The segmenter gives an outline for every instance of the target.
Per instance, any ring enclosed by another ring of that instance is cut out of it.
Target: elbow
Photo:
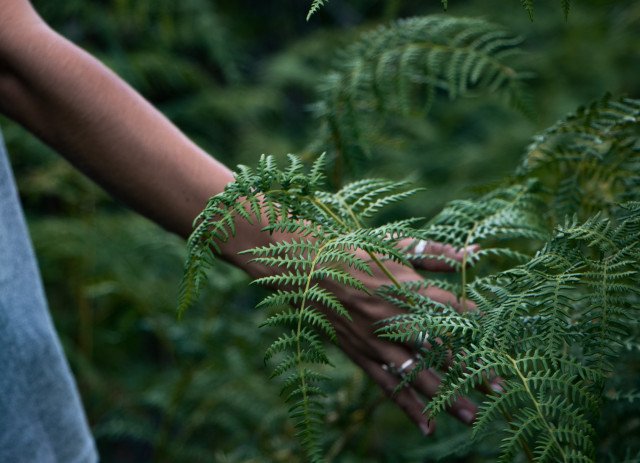
[[[15,101],[13,101],[21,91],[18,79],[3,67],[0,61],[0,113],[11,117],[13,112],[11,109],[15,106]]]
[[[20,115],[23,111],[23,107],[28,100],[25,86],[18,76],[10,71],[3,67],[0,61],[0,113],[15,120],[21,120]]]

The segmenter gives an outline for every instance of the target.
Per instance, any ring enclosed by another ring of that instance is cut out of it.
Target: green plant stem
[[[534,456],[525,439],[521,437],[520,443],[527,458],[527,461],[534,462]],[[493,390],[490,385],[486,378],[483,381],[483,388],[487,395],[498,395],[498,393]],[[507,411],[502,410],[501,413],[509,425],[512,430],[516,428],[513,424],[513,418],[511,414]]]
[[[374,253],[365,250],[371,259],[385,275],[396,287],[401,288],[401,284],[382,262]],[[342,220],[329,208],[321,202],[313,198],[309,198],[312,202],[326,212],[335,220],[343,226],[347,227],[347,224]],[[348,209],[355,222],[355,226],[361,227],[361,225],[357,219],[352,213],[350,209]]]
[[[302,367],[302,354],[301,337],[303,318],[303,313],[306,305],[307,295],[310,288],[314,271],[320,256],[323,250],[331,241],[331,240],[323,244],[315,255],[311,265],[303,294],[304,294],[300,304],[300,308],[298,312],[298,316],[296,332],[296,347],[297,363],[299,374],[301,387],[300,388],[302,394],[303,412],[306,422],[305,424],[310,422],[310,413],[308,405],[308,399],[306,379],[304,371]]]
[[[466,269],[468,260],[468,248],[473,244],[471,241],[481,222],[475,222],[473,226],[467,234],[463,246],[463,258],[461,264],[462,265],[461,272],[461,303],[463,308],[466,308],[467,293],[466,289],[467,285],[467,273]],[[499,215],[501,211],[516,204],[525,192],[524,190],[516,195],[504,208],[483,219],[483,223],[490,222],[495,217]]]
[[[527,394],[530,398],[542,423],[543,423],[554,443],[559,450],[563,461],[567,462],[567,456],[559,442],[557,441],[556,437],[544,416],[540,406],[529,386],[529,383],[527,379],[522,373],[518,367],[517,362],[512,357],[505,353],[506,358],[510,361],[514,368],[514,369],[523,385]]]

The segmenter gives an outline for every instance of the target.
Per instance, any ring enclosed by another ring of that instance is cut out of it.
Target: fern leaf
[[[437,95],[444,94],[452,99],[484,92],[498,92],[522,104],[527,100],[522,94],[522,83],[526,75],[514,67],[514,59],[518,54],[519,39],[482,20],[441,16],[430,16],[402,20],[370,32],[344,51],[335,70],[328,75],[320,87],[320,102],[315,105],[317,117],[323,121],[320,145],[334,147],[334,154],[341,156],[337,163],[352,167],[360,159],[368,158],[376,135],[381,130],[380,121],[384,115],[395,114],[418,116],[426,113]]]
[[[534,15],[534,9],[533,0],[522,0],[522,6],[524,7],[528,14],[531,21],[533,21]]]
[[[315,14],[326,2],[327,4],[328,0],[313,0],[312,4],[307,14],[306,20],[308,21],[314,13]]]
[[[608,95],[582,108],[535,137],[526,152],[517,174],[521,177],[538,177],[547,192],[544,199],[550,207],[549,214],[555,223],[562,223],[565,216],[577,215],[578,221],[583,221],[600,211],[609,215],[616,204],[640,199],[637,187],[640,183],[640,150],[637,143],[639,133],[640,101],[626,98],[615,100]]]
[[[313,371],[313,366],[329,365],[322,336],[336,342],[337,334],[326,314],[329,310],[349,320],[350,315],[339,299],[328,288],[330,283],[349,286],[360,291],[369,292],[354,270],[371,275],[371,265],[385,266],[382,261],[389,259],[408,265],[407,256],[397,246],[398,240],[418,235],[412,227],[414,219],[394,222],[378,227],[366,227],[364,223],[382,208],[401,200],[416,192],[407,183],[378,180],[360,182],[347,186],[335,195],[322,190],[325,156],[317,157],[308,173],[299,157],[288,155],[288,166],[281,170],[273,157],[262,155],[255,168],[239,166],[234,182],[226,187],[224,192],[210,199],[204,211],[197,217],[195,230],[189,241],[189,254],[181,298],[181,308],[186,307],[194,298],[207,266],[211,265],[221,244],[233,238],[241,221],[252,223],[268,221],[262,232],[282,232],[297,236],[290,239],[243,251],[254,262],[273,269],[272,273],[257,278],[253,282],[276,289],[258,304],[258,308],[266,308],[274,312],[261,325],[287,329],[266,351],[265,360],[275,362],[272,377],[286,376],[283,394],[290,407],[289,412],[308,460],[317,461],[321,454],[318,428],[322,423],[322,403],[317,398],[323,395],[321,384],[325,378]],[[362,257],[363,250],[369,259]]]

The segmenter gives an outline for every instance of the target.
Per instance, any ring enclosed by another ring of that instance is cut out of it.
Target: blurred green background
[[[242,462],[299,462],[295,438],[275,383],[261,357],[275,334],[257,327],[264,315],[252,309],[260,295],[240,272],[221,263],[214,268],[200,303],[178,321],[174,307],[185,253],[184,242],[123,208],[22,129],[3,119],[2,125],[32,233],[53,316],[75,375],[104,462],[187,461]],[[229,166],[255,162],[261,153],[317,155],[307,150],[319,123],[310,110],[322,77],[329,71],[338,51],[362,32],[400,17],[444,13],[438,0],[333,0],[307,23],[308,1],[259,2],[247,0],[62,0],[55,2],[37,1],[33,4],[54,28],[101,59],[153,103],[200,145]],[[575,0],[566,22],[558,0],[538,0],[533,23],[518,0],[450,0],[447,15],[483,17],[524,37],[525,67],[534,73],[529,82],[533,117],[526,117],[492,95],[459,101],[439,100],[426,118],[401,120],[403,141],[383,145],[355,177],[371,175],[412,179],[427,191],[395,213],[430,217],[449,199],[467,196],[478,186],[497,181],[512,172],[530,137],[573,109],[607,93],[640,97],[640,2],[628,0]],[[468,446],[469,432],[445,416],[435,437],[426,439],[335,348],[332,393],[327,399],[327,446],[332,461],[353,462],[472,461],[494,461],[496,442]],[[605,436],[602,451],[609,451],[616,439]]]

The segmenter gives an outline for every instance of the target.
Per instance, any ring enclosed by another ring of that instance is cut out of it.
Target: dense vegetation
[[[516,170],[528,139],[567,113],[607,92],[638,96],[640,6],[631,2],[574,4],[566,23],[559,2],[537,2],[533,24],[519,3],[451,1],[446,15],[482,16],[527,38],[520,46],[528,55],[514,57],[528,89],[506,84],[506,92],[458,92],[458,87],[438,88],[426,109],[427,93],[400,93],[382,113],[340,88],[341,73],[359,51],[356,36],[401,16],[442,12],[440,6],[413,2],[329,2],[306,23],[307,4],[277,10],[254,2],[168,1],[89,2],[69,0],[52,7],[42,3],[42,12],[61,32],[95,52],[206,148],[229,164],[256,164],[259,154],[296,152],[309,161],[325,150],[335,160],[327,182],[335,189],[353,179],[377,176],[411,180],[428,191],[382,215],[376,223],[413,216],[431,216],[450,199],[487,196],[481,200],[495,205],[518,188],[533,188],[524,178],[535,177],[544,183],[543,199],[551,203],[549,221],[563,226],[535,259],[511,271],[506,280],[481,280],[467,290],[491,302],[507,294],[527,293],[519,279],[547,274],[545,256],[578,239],[586,245],[562,268],[553,268],[557,278],[579,279],[587,288],[599,273],[597,254],[616,255],[607,245],[633,237],[634,206],[607,214],[615,221],[631,215],[620,229],[601,218],[591,220],[588,230],[600,230],[612,240],[592,240],[581,224],[604,206],[608,195],[592,195],[583,212],[576,209],[575,187],[602,194],[602,183],[574,184],[564,181],[576,169],[569,149],[562,164],[545,163],[545,155],[562,146],[552,128],[526,150],[526,159],[508,185],[497,184]],[[278,331],[256,329],[265,316],[251,309],[264,294],[248,289],[243,276],[221,265],[214,266],[200,303],[177,322],[174,309],[184,256],[183,243],[126,212],[14,126],[3,124],[28,214],[54,316],[82,390],[89,417],[105,461],[295,461],[302,458],[278,394],[279,386],[268,381],[262,356]],[[444,419],[436,436],[425,441],[365,378],[330,348],[332,363],[322,443],[329,457],[341,461],[417,461],[424,457],[493,462],[500,450],[500,440],[487,437],[471,446],[469,432]],[[622,360],[613,362],[614,378],[606,383],[604,415],[594,422],[599,460],[631,458],[637,450],[638,338],[629,334],[623,340]],[[363,112],[365,129],[340,133],[345,145],[331,144],[331,120],[348,118],[345,107]],[[576,392],[576,401],[590,402],[589,388],[602,388],[602,378],[590,377],[570,364],[559,372],[590,383]],[[431,225],[451,226],[450,219],[469,203],[453,202]],[[453,331],[459,345],[479,329]],[[612,155],[608,172],[619,173],[620,159]],[[621,115],[623,130],[633,130],[632,116]],[[574,132],[592,122],[577,115]],[[498,358],[494,367],[508,379],[510,373]],[[514,110],[503,103],[516,89]],[[575,221],[564,222],[565,212],[580,212]],[[630,146],[617,146],[606,153],[620,153]],[[420,108],[410,106],[416,96],[422,98]],[[546,314],[534,313],[529,320],[546,319]],[[492,317],[472,322],[492,325]],[[621,170],[638,172],[636,164]],[[349,102],[331,107],[331,101]],[[563,298],[574,297],[572,288]]]

